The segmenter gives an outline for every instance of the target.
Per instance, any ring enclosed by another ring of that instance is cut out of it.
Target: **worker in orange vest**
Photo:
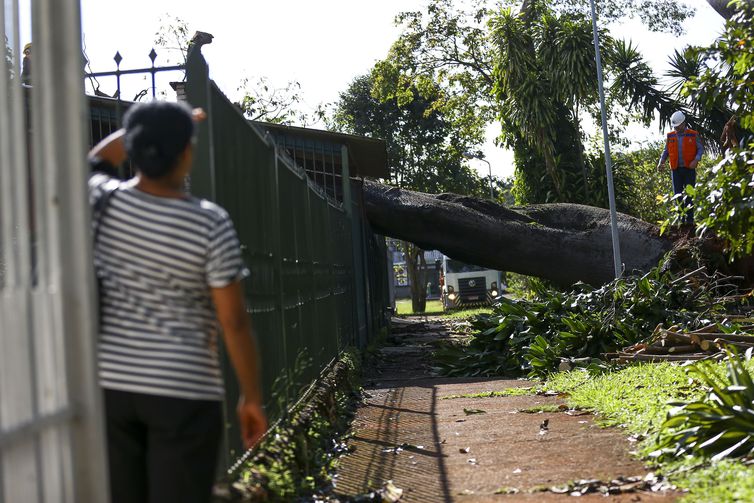
[[[680,194],[684,192],[686,186],[694,186],[696,181],[696,168],[702,156],[704,150],[697,131],[686,127],[686,118],[682,111],[676,111],[671,117],[671,126],[675,129],[667,134],[666,145],[656,169],[661,170],[666,161],[670,159],[671,176],[674,194]],[[690,198],[685,196],[683,204],[687,209],[683,224],[693,224],[693,211]]]

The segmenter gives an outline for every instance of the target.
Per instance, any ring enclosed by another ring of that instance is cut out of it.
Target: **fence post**
[[[190,176],[190,187],[193,194],[216,202],[215,169],[214,157],[213,122],[211,95],[211,85],[208,66],[201,52],[201,46],[194,45],[189,48],[186,63],[186,97],[191,106],[204,108],[207,114],[207,119],[198,125],[197,132],[197,144],[194,155],[194,167]]]
[[[274,230],[275,240],[275,246],[274,250],[275,258],[274,262],[276,279],[275,283],[277,287],[276,303],[279,314],[279,321],[278,319],[283,350],[283,360],[286,364],[285,369],[287,381],[289,385],[284,386],[284,390],[286,395],[286,403],[290,402],[290,397],[288,396],[290,385],[293,382],[288,351],[288,346],[286,324],[285,299],[284,284],[283,280],[282,231],[280,219],[281,211],[281,204],[280,167],[278,145],[274,138],[270,137],[269,139],[274,151],[274,171],[272,179],[274,184],[273,191],[274,204],[273,219],[272,225]]]

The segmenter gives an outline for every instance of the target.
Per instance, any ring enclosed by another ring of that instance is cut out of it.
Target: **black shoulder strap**
[[[99,198],[95,203],[93,210],[94,216],[94,243],[96,244],[98,239],[101,222],[107,210],[111,198],[114,193],[120,186],[120,181],[116,179],[111,179],[101,185],[101,190],[102,192]]]

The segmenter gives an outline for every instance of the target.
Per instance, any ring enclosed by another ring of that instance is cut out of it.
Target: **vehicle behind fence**
[[[187,63],[186,94],[191,105],[203,107],[208,113],[207,121],[201,124],[190,185],[193,194],[213,200],[228,210],[237,228],[244,259],[252,274],[245,284],[245,293],[261,351],[265,400],[273,418],[279,418],[300,397],[302,386],[312,381],[335,360],[345,347],[365,347],[371,338],[387,328],[388,286],[385,240],[374,235],[363,215],[360,181],[348,177],[348,147],[322,149],[322,155],[341,170],[338,177],[330,176],[326,186],[318,185],[300,162],[296,162],[260,125],[250,123],[209,78],[207,65],[197,47],[190,51]],[[234,414],[238,391],[230,365],[225,358],[224,369],[227,389],[226,412],[227,422],[225,462],[228,468],[239,453],[239,434]],[[336,180],[343,185],[327,190]]]

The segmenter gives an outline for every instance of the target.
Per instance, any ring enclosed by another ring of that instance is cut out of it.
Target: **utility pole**
[[[481,153],[463,152],[463,157],[467,159],[476,159],[487,163],[489,172],[489,185],[490,199],[494,200],[493,186],[493,182],[491,168],[491,163],[484,158],[483,158]]]
[[[597,70],[598,88],[600,99],[602,125],[604,141],[606,170],[610,211],[612,243],[613,249],[615,278],[619,278],[622,273],[622,264],[620,252],[620,247],[617,223],[617,216],[614,189],[612,166],[606,117],[605,101],[603,85],[603,76],[596,19],[596,13],[594,0],[590,0]]]

